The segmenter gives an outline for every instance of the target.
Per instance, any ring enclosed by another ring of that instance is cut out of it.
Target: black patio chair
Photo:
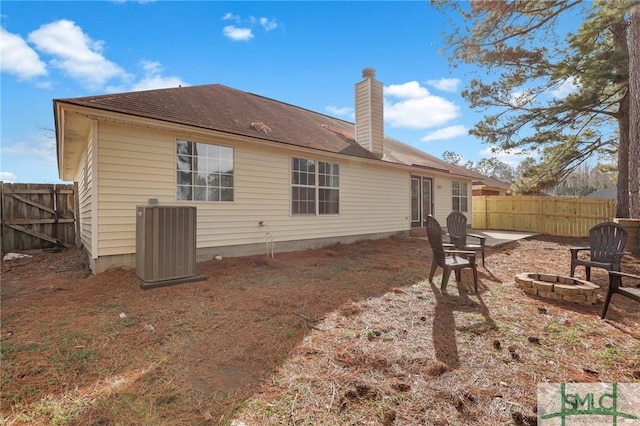
[[[636,287],[623,287],[622,279],[625,278],[625,281],[634,281],[636,285],[640,285],[640,276],[616,271],[609,271],[609,285],[608,292],[606,297],[601,315],[601,318],[604,319],[606,315],[610,301],[614,293],[630,298],[640,303],[640,288]]]
[[[481,252],[482,260],[482,266],[485,267],[485,249],[486,237],[467,232],[467,217],[462,213],[458,211],[452,211],[447,217],[447,234],[449,237],[452,244],[459,250],[463,250]],[[478,240],[478,244],[469,243],[466,241],[469,236]]]
[[[441,290],[445,292],[451,271],[455,272],[457,282],[461,283],[461,270],[465,268],[470,268],[473,273],[474,291],[478,292],[476,260],[476,255],[474,251],[467,251],[455,249],[453,245],[443,243],[442,238],[442,228],[437,220],[432,215],[428,215],[426,224],[428,240],[433,253],[432,263],[429,275],[429,282],[433,283],[433,277],[438,266],[443,269]]]
[[[586,280],[590,281],[591,267],[596,267],[605,269],[608,271],[620,271],[620,263],[624,253],[624,249],[627,239],[627,231],[620,225],[614,222],[602,222],[592,227],[589,232],[590,243],[589,247],[576,247],[570,248],[571,256],[571,267],[570,276],[574,277],[576,267],[581,265],[585,267]],[[589,251],[590,255],[588,259],[583,259],[578,256],[581,251]]]

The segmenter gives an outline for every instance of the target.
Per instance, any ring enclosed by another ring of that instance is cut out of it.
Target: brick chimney
[[[384,137],[383,114],[383,84],[375,79],[375,69],[371,68],[364,68],[361,76],[365,79],[355,85],[355,138],[357,143],[381,158],[383,154],[383,141]]]

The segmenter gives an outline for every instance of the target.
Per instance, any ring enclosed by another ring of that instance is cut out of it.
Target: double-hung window
[[[459,181],[452,181],[452,210],[457,211],[464,212],[468,212],[468,183]]]
[[[234,153],[233,148],[184,140],[177,140],[176,147],[176,163],[177,183],[176,200],[229,202],[234,200]]]
[[[334,163],[298,158],[292,158],[291,163],[291,212],[295,215],[322,215],[339,214],[339,165]]]

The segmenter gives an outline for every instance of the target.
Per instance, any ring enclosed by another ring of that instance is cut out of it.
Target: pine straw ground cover
[[[432,255],[425,240],[415,238],[369,241],[304,252],[276,254],[275,260],[260,256],[199,263],[197,272],[209,276],[208,281],[142,291],[132,270],[115,270],[89,277],[78,252],[48,253],[2,264],[2,310],[1,314],[2,384],[0,424],[124,424],[343,425],[459,425],[535,424],[536,384],[546,382],[640,382],[640,304],[615,295],[606,320],[598,319],[608,279],[604,271],[593,269],[592,281],[600,286],[598,304],[590,306],[548,300],[526,295],[514,285],[514,276],[523,272],[568,274],[570,246],[586,244],[584,240],[541,237],[489,250],[485,269],[480,266],[480,292],[474,293],[466,270],[461,284],[452,279],[446,293],[426,280]],[[640,258],[625,255],[622,271],[640,274]]]

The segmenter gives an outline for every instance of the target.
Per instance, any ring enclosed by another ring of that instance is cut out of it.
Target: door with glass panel
[[[416,176],[411,176],[411,227],[421,227],[426,226],[426,219],[428,215],[432,213],[432,178]]]

